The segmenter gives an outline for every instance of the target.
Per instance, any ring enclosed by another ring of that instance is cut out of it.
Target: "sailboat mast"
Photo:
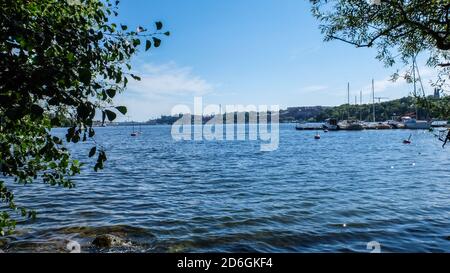
[[[347,117],[348,115],[347,120],[350,120],[350,84],[349,81],[347,87],[348,98]]]
[[[361,110],[362,102],[362,90],[360,90],[360,105],[359,109],[360,113],[360,122],[362,119],[362,108]]]
[[[374,86],[374,79],[372,79],[372,97],[373,113],[373,122],[376,122],[375,104]]]
[[[413,83],[414,91],[413,95],[416,96],[417,96],[416,87],[416,73],[415,75],[416,67],[415,57],[413,57]],[[419,120],[418,112],[417,103],[415,103],[416,116],[416,120]]]
[[[426,115],[427,119],[431,118],[430,117],[430,108],[425,91],[421,77],[418,65],[416,59],[415,60],[415,65],[417,73],[418,82],[420,83],[420,87],[422,92],[421,93],[421,97],[422,95],[426,103],[426,110],[427,108]]]

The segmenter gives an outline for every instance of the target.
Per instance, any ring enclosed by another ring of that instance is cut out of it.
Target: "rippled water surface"
[[[89,163],[84,172],[76,178],[77,187],[73,189],[53,188],[39,184],[15,187],[17,203],[38,209],[38,220],[17,225],[17,234],[7,239],[3,251],[63,251],[68,240],[75,240],[81,243],[82,251],[208,252],[212,251],[231,252],[261,251],[266,252],[367,252],[367,242],[378,241],[383,252],[450,252],[450,149],[441,149],[440,144],[429,132],[397,130],[322,133],[322,140],[313,140],[314,132],[296,131],[293,125],[281,125],[279,149],[273,152],[261,152],[259,141],[176,142],[171,139],[170,126],[147,126],[142,128],[143,134],[135,138],[129,137],[130,127],[97,128],[97,142],[105,146],[108,158],[105,170],[96,174],[91,169],[93,163],[86,156],[92,143],[77,144],[71,148],[76,156]],[[95,249],[90,243],[97,234],[116,234],[128,241],[127,246],[105,250]],[[410,146],[401,143],[411,132],[413,142]],[[64,129],[56,129],[55,134],[64,134]]]

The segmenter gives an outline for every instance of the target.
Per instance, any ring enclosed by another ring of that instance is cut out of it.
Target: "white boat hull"
[[[414,122],[406,122],[405,124],[405,128],[408,129],[429,129],[431,127],[431,123],[430,123],[426,121],[418,121]]]

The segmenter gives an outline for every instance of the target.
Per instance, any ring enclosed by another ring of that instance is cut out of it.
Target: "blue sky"
[[[291,106],[336,105],[347,103],[347,81],[351,84],[352,101],[363,89],[363,102],[369,102],[371,94],[370,85],[371,77],[375,78],[377,95],[393,99],[408,95],[411,88],[403,82],[390,83],[388,79],[396,68],[386,69],[375,57],[375,51],[371,49],[359,49],[338,41],[324,43],[317,20],[311,17],[309,1],[303,0],[123,0],[120,5],[118,20],[132,27],[140,25],[153,26],[153,22],[160,20],[172,35],[164,38],[160,48],[147,52],[141,52],[133,61],[134,68],[143,80],[138,83],[132,83],[126,92],[119,97],[116,103],[128,106],[130,115],[133,120],[147,120],[163,114],[170,114],[171,108],[177,104],[192,104],[194,96],[202,96],[205,104],[255,104],[280,105],[281,109]],[[425,78],[433,72],[424,69],[421,75]],[[427,93],[431,93],[431,88],[426,88]]]

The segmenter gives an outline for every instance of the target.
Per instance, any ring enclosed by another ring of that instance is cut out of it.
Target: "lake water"
[[[296,131],[293,125],[280,125],[280,148],[273,152],[261,152],[259,141],[189,141],[175,142],[170,135],[170,126],[142,126],[143,134],[135,138],[129,137],[131,129],[126,127],[97,128],[97,142],[105,146],[108,158],[105,170],[95,174],[91,168],[95,162],[86,157],[92,143],[77,144],[71,148],[75,156],[89,163],[84,172],[75,179],[77,187],[73,189],[64,189],[37,184],[15,187],[17,203],[37,209],[38,219],[17,225],[17,234],[8,238],[4,251],[64,251],[68,239],[80,242],[82,251],[209,252],[215,251],[226,252],[368,252],[367,243],[373,241],[380,243],[382,252],[450,252],[450,147],[442,150],[440,142],[427,131],[386,130],[374,131],[322,133],[322,140],[313,140],[315,132]],[[126,246],[105,250],[96,249],[89,244],[97,234],[114,234],[130,242]],[[410,146],[401,143],[411,132],[413,141]],[[64,129],[56,129],[55,134],[64,134]]]

